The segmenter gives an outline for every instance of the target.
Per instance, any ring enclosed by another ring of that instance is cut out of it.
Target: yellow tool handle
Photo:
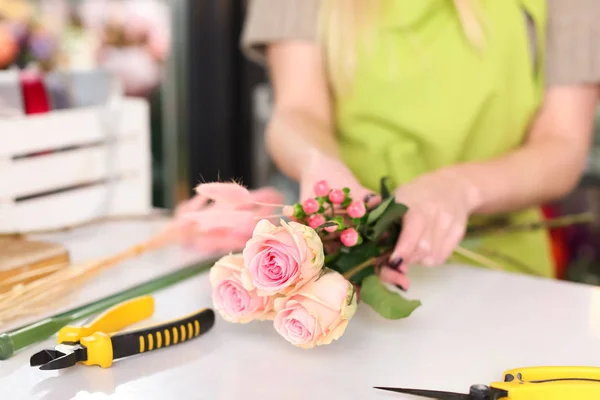
[[[178,344],[202,335],[213,327],[215,320],[215,312],[210,309],[203,309],[185,317],[136,330],[109,335],[103,332],[97,332],[90,336],[81,339],[81,345],[86,347],[87,359],[81,362],[86,365],[98,365],[104,368],[109,368],[114,360],[163,348]]]
[[[61,329],[58,334],[58,343],[75,343],[80,342],[82,338],[93,335],[96,332],[110,333],[119,331],[133,324],[151,317],[154,312],[154,298],[151,296],[141,296],[116,305],[104,312],[87,324],[80,326],[67,326]]]
[[[543,381],[562,379],[579,379],[598,380],[600,384],[600,368],[596,367],[576,366],[545,366],[543,367],[534,367],[518,368],[506,371],[504,374],[504,381],[509,381],[513,380],[526,382]]]
[[[596,381],[583,380],[575,381],[567,381],[556,380],[543,383],[532,383],[528,382],[522,383],[517,381],[492,383],[490,387],[498,389],[508,392],[508,397],[503,397],[497,400],[596,400],[600,399],[600,383]]]

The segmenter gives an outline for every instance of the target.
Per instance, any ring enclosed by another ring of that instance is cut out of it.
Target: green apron
[[[368,188],[377,190],[381,177],[388,176],[393,186],[401,185],[423,174],[448,165],[494,158],[518,148],[524,141],[530,124],[541,103],[544,89],[543,75],[546,17],[546,0],[482,0],[478,2],[486,35],[485,47],[481,50],[475,49],[465,36],[452,0],[383,0],[387,8],[376,28],[374,41],[357,45],[358,59],[352,92],[336,93],[336,116],[340,145],[344,159],[361,182]],[[473,251],[479,249],[508,270],[525,272],[506,259],[517,260],[540,275],[553,277],[554,271],[548,235],[545,231],[494,235],[472,244]],[[537,221],[543,218],[539,207],[504,216],[516,223]],[[533,26],[533,34],[529,35],[528,26]],[[451,261],[464,262],[468,260],[457,258]],[[534,24],[527,25],[528,17]]]

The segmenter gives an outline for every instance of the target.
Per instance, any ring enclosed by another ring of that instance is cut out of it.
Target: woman
[[[464,236],[468,223],[480,224],[500,215],[515,223],[541,220],[540,205],[565,195],[578,184],[590,146],[600,78],[600,46],[600,31],[596,26],[600,16],[600,5],[594,0],[487,0],[251,0],[241,46],[249,57],[268,66],[274,90],[275,108],[266,136],[271,155],[278,167],[289,177],[306,182],[307,160],[317,154],[317,163],[328,163],[319,173],[353,174],[365,189],[377,190],[380,178],[387,175],[396,189],[396,199],[411,207],[403,222],[403,231],[385,273],[394,278],[410,264],[433,266],[445,263]],[[497,235],[481,241],[480,248],[518,260],[543,276],[553,276],[553,265],[546,231]],[[505,263],[506,270],[512,270],[514,263]]]

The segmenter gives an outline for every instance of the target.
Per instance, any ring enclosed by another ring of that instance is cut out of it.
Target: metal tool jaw
[[[33,355],[30,359],[30,366],[34,367],[39,366],[41,370],[54,370],[67,368],[73,366],[77,363],[87,360],[87,349],[78,343],[62,343],[57,345],[54,350],[43,350]]]
[[[508,397],[508,392],[504,390],[498,389],[485,385],[472,385],[469,394],[456,393],[450,392],[427,390],[400,388],[376,387],[374,388],[376,389],[418,396],[425,398],[441,400],[500,400]]]

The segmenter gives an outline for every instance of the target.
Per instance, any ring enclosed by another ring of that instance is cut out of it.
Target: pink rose
[[[256,319],[261,320],[269,320],[273,318],[273,305],[271,299],[264,297],[259,297],[254,289],[251,289],[243,285],[241,277],[244,266],[244,261],[242,255],[236,254],[226,256],[217,261],[210,271],[210,279],[213,289],[212,295],[214,307],[226,321],[237,323],[247,323]]]
[[[274,326],[277,332],[293,345],[307,349],[317,346],[330,344],[334,340],[339,339],[343,334],[349,321],[354,315],[357,305],[356,293],[353,285],[337,272],[331,270],[327,270],[322,276],[313,280],[300,289],[298,293],[286,298],[279,298],[275,300],[275,307],[276,315],[274,321]]]
[[[298,223],[281,221],[281,226],[276,226],[267,220],[261,220],[255,227],[252,238],[248,241],[243,252],[245,263],[247,267],[245,278],[250,285],[257,288],[259,295],[287,295],[300,288],[320,273],[324,264],[323,244],[319,236],[311,227]]]

